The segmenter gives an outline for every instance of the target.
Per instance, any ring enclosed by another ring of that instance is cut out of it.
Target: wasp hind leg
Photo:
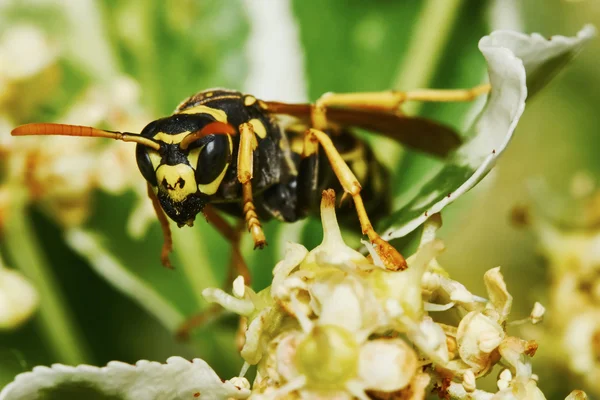
[[[325,112],[326,108],[332,106],[355,108],[368,109],[389,112],[400,112],[400,107],[404,102],[411,101],[434,102],[458,102],[471,101],[481,95],[489,93],[491,89],[491,84],[483,84],[467,89],[419,89],[405,92],[399,91],[366,92],[352,93],[327,93],[320,97],[315,104],[314,108],[317,109],[313,113],[313,123],[316,128],[321,129],[326,128]]]
[[[317,129],[309,129],[306,135],[304,157],[310,156],[316,152],[319,145],[323,148],[334,172],[345,192],[352,197],[359,220],[363,234],[367,235],[370,241],[375,245],[375,249],[383,262],[386,268],[390,270],[401,270],[407,267],[404,257],[392,246],[386,241],[381,238],[375,231],[367,214],[360,192],[362,188],[356,177],[342,157],[327,134]]]
[[[226,292],[230,291],[233,282],[236,277],[240,275],[244,277],[246,285],[250,283],[250,272],[241,253],[240,246],[240,241],[244,226],[245,225],[243,221],[235,227],[232,226],[208,204],[203,211],[208,223],[213,225],[225,239],[229,241],[232,247],[232,253],[226,279],[223,288]],[[191,331],[196,328],[206,324],[222,315],[224,310],[219,304],[211,304],[207,309],[187,319],[178,329],[176,335],[179,339],[186,340],[189,336]]]
[[[239,126],[240,136],[240,142],[238,156],[238,179],[242,186],[243,208],[244,217],[248,231],[251,233],[254,243],[254,248],[263,248],[267,243],[260,221],[256,212],[256,208],[253,201],[252,186],[251,182],[253,175],[253,153],[257,146],[257,142],[253,127],[248,123],[244,123]]]

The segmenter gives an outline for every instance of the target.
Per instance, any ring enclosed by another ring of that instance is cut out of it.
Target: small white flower
[[[498,323],[481,313],[475,311],[466,315],[461,321],[458,327],[457,334],[458,353],[463,361],[471,367],[478,377],[488,371],[491,367],[493,362],[492,353],[500,344],[505,336],[503,329]]]
[[[0,80],[15,81],[26,79],[38,73],[46,68],[56,60],[57,50],[50,42],[46,36],[39,28],[28,25],[17,25],[9,29],[5,32],[0,40]]]
[[[0,266],[0,329],[11,329],[18,326],[30,318],[37,308],[39,304],[39,297],[37,292],[30,282],[20,273]]]

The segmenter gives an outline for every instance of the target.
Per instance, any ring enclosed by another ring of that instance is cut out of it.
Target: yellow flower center
[[[342,388],[347,380],[356,376],[357,372],[359,352],[359,347],[352,334],[343,328],[332,325],[316,326],[298,346],[295,361],[298,369],[307,379],[307,386],[317,389],[331,389]]]

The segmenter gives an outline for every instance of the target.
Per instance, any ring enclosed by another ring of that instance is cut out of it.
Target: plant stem
[[[95,235],[87,231],[75,228],[66,231],[66,239],[69,245],[81,255],[87,259],[91,267],[101,276],[124,294],[131,297],[137,301],[139,305],[153,315],[171,332],[175,332],[185,319],[183,315],[149,285],[126,268],[105,248]]]
[[[396,90],[407,90],[428,87],[437,69],[445,47],[448,43],[452,29],[458,17],[460,8],[465,0],[426,0],[420,14],[413,31],[412,40],[398,70],[392,86]],[[392,146],[386,154],[390,166],[397,166],[402,154],[402,150],[396,146]],[[406,114],[413,115],[418,114],[422,106],[421,102],[411,102],[404,105],[403,110]]]
[[[67,304],[42,252],[38,240],[26,214],[25,203],[26,196],[23,191],[13,187],[14,200],[11,205],[9,221],[6,225],[6,233],[4,241],[14,266],[21,270],[33,283],[40,295],[39,322],[47,340],[58,362],[74,365],[90,362],[87,347],[81,337],[80,331],[73,320]]]

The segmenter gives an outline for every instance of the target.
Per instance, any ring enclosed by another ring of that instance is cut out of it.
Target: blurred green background
[[[587,22],[600,26],[600,5],[597,1],[497,0],[379,1],[337,0],[158,1],[126,0],[84,1],[0,1],[0,43],[18,25],[38,28],[58,52],[51,68],[35,79],[23,81],[5,79],[13,86],[0,86],[0,113],[7,122],[0,135],[7,138],[10,128],[21,123],[61,120],[90,86],[107,86],[122,74],[135,80],[140,87],[132,120],[138,130],[152,119],[169,114],[186,96],[210,87],[236,88],[267,99],[295,101],[313,100],[326,91],[369,91],[423,87],[456,88],[474,86],[483,80],[485,69],[476,42],[496,28],[513,28],[528,32],[573,35]],[[445,210],[442,234],[448,248],[440,260],[455,278],[483,296],[482,272],[501,264],[509,289],[515,298],[514,317],[526,317],[534,301],[546,298],[547,274],[532,233],[515,228],[510,221],[512,207],[528,202],[526,182],[540,176],[558,191],[565,190],[574,174],[582,169],[599,176],[597,127],[599,123],[600,81],[596,60],[600,57],[600,44],[596,40],[528,106],[513,141],[493,172],[476,188]],[[78,361],[102,366],[113,359],[132,363],[139,359],[164,360],[172,355],[204,358],[224,377],[234,376],[242,365],[232,346],[237,321],[231,318],[197,331],[187,343],[178,342],[171,331],[135,301],[98,276],[85,257],[68,246],[63,236],[65,229],[46,208],[33,204],[23,213],[26,233],[10,223],[12,216],[5,217],[3,255],[7,266],[19,267],[18,244],[32,239],[56,282],[50,289],[62,298],[74,336],[73,353],[63,352],[50,342],[39,315],[13,331],[0,333],[0,387],[34,365]],[[228,245],[203,221],[176,232],[175,272],[161,268],[158,256],[162,237],[156,223],[140,239],[132,239],[126,232],[126,223],[138,199],[132,190],[113,195],[99,190],[92,193],[92,205],[83,229],[101,236],[100,242],[111,255],[145,285],[152,288],[181,315],[190,315],[204,307],[199,291],[206,286],[220,286],[228,263]],[[268,250],[252,252],[248,242],[243,246],[253,272],[254,288],[265,288],[288,237],[311,247],[321,241],[318,220],[283,228],[277,223],[267,223]],[[437,161],[376,141],[377,151],[393,171],[395,196],[414,185]],[[461,128],[469,106],[430,104],[409,110]],[[543,365],[539,385],[549,398],[564,398],[574,384],[545,378],[560,370]],[[10,232],[20,232],[15,244]],[[119,131],[125,127],[102,125]],[[77,123],[77,113],[69,121]]]

